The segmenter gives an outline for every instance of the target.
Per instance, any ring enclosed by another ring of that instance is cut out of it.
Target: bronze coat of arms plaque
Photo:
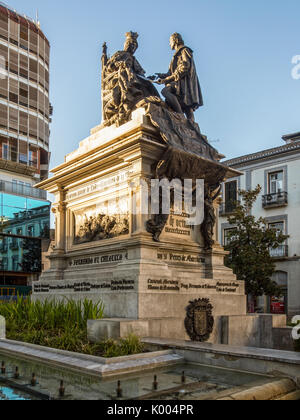
[[[210,303],[209,299],[199,299],[191,302],[187,309],[187,315],[185,321],[185,327],[188,334],[192,341],[203,342],[208,340],[213,331],[214,323],[214,319],[212,313],[213,308]]]

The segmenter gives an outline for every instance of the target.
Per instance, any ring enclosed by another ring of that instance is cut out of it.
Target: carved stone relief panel
[[[74,243],[75,245],[104,240],[130,234],[130,223],[129,212],[128,197],[123,197],[116,200],[112,200],[97,204],[95,204],[73,212],[74,216]]]

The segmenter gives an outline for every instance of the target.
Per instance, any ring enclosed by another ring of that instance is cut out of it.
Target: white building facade
[[[300,314],[300,176],[300,132],[282,137],[285,144],[279,147],[229,160],[223,163],[242,172],[242,176],[227,182],[223,185],[223,202],[220,207],[219,234],[220,242],[225,246],[227,233],[233,227],[228,224],[227,218],[235,208],[233,202],[239,199],[239,190],[246,190],[255,189],[258,184],[262,187],[262,191],[253,209],[253,216],[266,218],[270,226],[290,236],[285,244],[276,249],[270,251],[276,265],[276,272],[273,278],[282,289],[283,298],[264,298],[258,299],[256,310],[275,313],[286,313],[291,316]]]

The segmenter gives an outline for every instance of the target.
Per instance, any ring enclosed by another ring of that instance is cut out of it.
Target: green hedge
[[[17,300],[0,304],[0,313],[6,320],[6,331],[8,339],[69,351],[92,355],[97,355],[105,357],[116,357],[140,353],[145,350],[138,337],[132,334],[118,342],[111,339],[99,344],[93,344],[88,341],[87,336],[87,320],[103,319],[104,315],[104,304],[100,301],[94,304],[91,300],[78,301],[70,300],[57,302],[52,300],[32,302],[30,298],[25,298],[18,296]]]

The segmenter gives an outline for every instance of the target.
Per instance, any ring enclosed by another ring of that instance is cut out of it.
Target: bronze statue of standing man
[[[159,78],[155,83],[166,85],[162,92],[168,106],[172,108],[172,110],[178,113],[184,113],[188,119],[194,122],[194,113],[199,107],[203,106],[203,99],[199,81],[193,56],[193,51],[185,45],[182,36],[175,32],[170,39],[170,46],[175,53],[170,66],[169,72],[165,74],[156,73]]]

